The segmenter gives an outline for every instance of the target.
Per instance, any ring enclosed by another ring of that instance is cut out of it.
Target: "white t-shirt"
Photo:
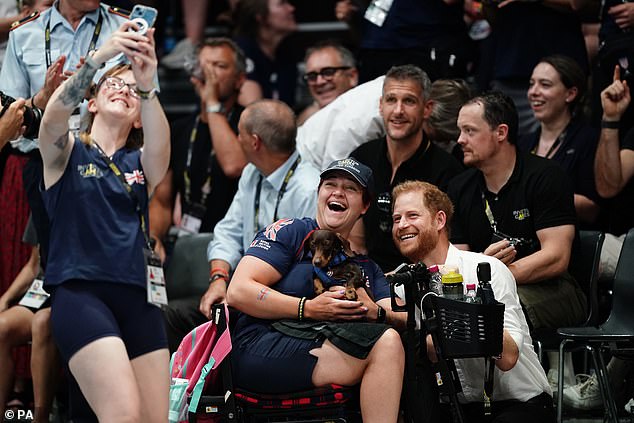
[[[346,158],[359,146],[367,142],[385,136],[383,120],[379,112],[379,102],[382,92],[384,75],[347,91],[338,97],[332,102],[312,115],[303,125],[298,128],[297,141],[297,149],[304,160],[310,161],[320,170],[325,169],[332,161]]]
[[[507,266],[495,258],[478,253],[460,250],[450,244],[445,264],[458,266],[459,272],[463,275],[464,285],[472,283],[478,285],[477,274],[477,265],[481,262],[488,262],[491,266],[491,286],[497,301],[504,303],[505,307],[504,318],[504,328],[514,340],[519,350],[519,357],[517,363],[511,370],[504,372],[495,367],[492,401],[512,400],[526,401],[545,392],[552,395],[551,389],[544,370],[539,361],[534,348],[528,325],[520,304],[515,279]],[[484,358],[479,358],[455,360],[457,370],[463,390],[459,397],[461,402],[483,402],[484,374]]]

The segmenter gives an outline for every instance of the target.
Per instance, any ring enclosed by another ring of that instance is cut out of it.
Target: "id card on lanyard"
[[[166,283],[162,264],[160,259],[154,252],[154,251],[147,248],[143,249],[146,267],[147,293],[147,302],[157,306],[166,306],[168,302],[166,290]]]
[[[167,297],[165,279],[161,261],[151,247],[151,243],[146,230],[145,218],[141,209],[138,197],[126,181],[124,175],[112,160],[93,139],[92,143],[101,155],[122,185],[132,200],[137,214],[139,218],[141,230],[145,239],[146,246],[143,250],[144,260],[145,258],[146,277],[147,299],[149,303],[158,306],[167,305]]]
[[[373,0],[366,10],[364,18],[377,26],[382,27],[391,7],[392,7],[393,0]]]
[[[27,291],[18,304],[38,311],[50,296],[43,288],[43,279],[36,278],[32,283]]]
[[[212,181],[211,177],[212,167],[212,162],[215,155],[213,148],[209,156],[206,171],[205,181],[200,189],[201,195],[198,202],[192,201],[192,183],[191,178],[193,173],[192,168],[192,161],[194,145],[197,138],[200,117],[197,116],[192,130],[190,134],[189,144],[185,169],[183,173],[184,188],[183,207],[183,214],[179,226],[180,229],[194,234],[199,233],[206,213],[206,206],[208,196],[211,192]]]

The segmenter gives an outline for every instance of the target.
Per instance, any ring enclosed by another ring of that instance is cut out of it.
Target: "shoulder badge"
[[[121,8],[115,7],[110,6],[112,7],[109,7],[108,12],[122,17],[128,19],[129,19],[131,11],[127,10]]]
[[[35,20],[40,16],[40,12],[39,11],[35,11],[29,15],[18,21],[13,22],[10,29],[11,31],[27,23]]]

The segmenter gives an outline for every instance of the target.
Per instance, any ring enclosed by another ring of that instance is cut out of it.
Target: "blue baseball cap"
[[[349,175],[371,194],[373,191],[373,174],[370,168],[351,157],[349,157],[344,159],[336,160],[330,163],[328,167],[321,172],[320,176],[322,180],[329,174],[336,171],[344,172]]]

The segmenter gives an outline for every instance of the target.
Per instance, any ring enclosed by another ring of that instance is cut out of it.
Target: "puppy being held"
[[[356,288],[366,288],[362,272],[359,266],[352,259],[356,255],[350,248],[349,242],[339,234],[330,230],[318,229],[313,232],[308,239],[307,245],[312,254],[312,262],[314,269],[314,292],[319,295],[332,285],[345,285],[345,298],[349,300],[357,300]],[[373,299],[371,292],[365,289],[369,296]]]

